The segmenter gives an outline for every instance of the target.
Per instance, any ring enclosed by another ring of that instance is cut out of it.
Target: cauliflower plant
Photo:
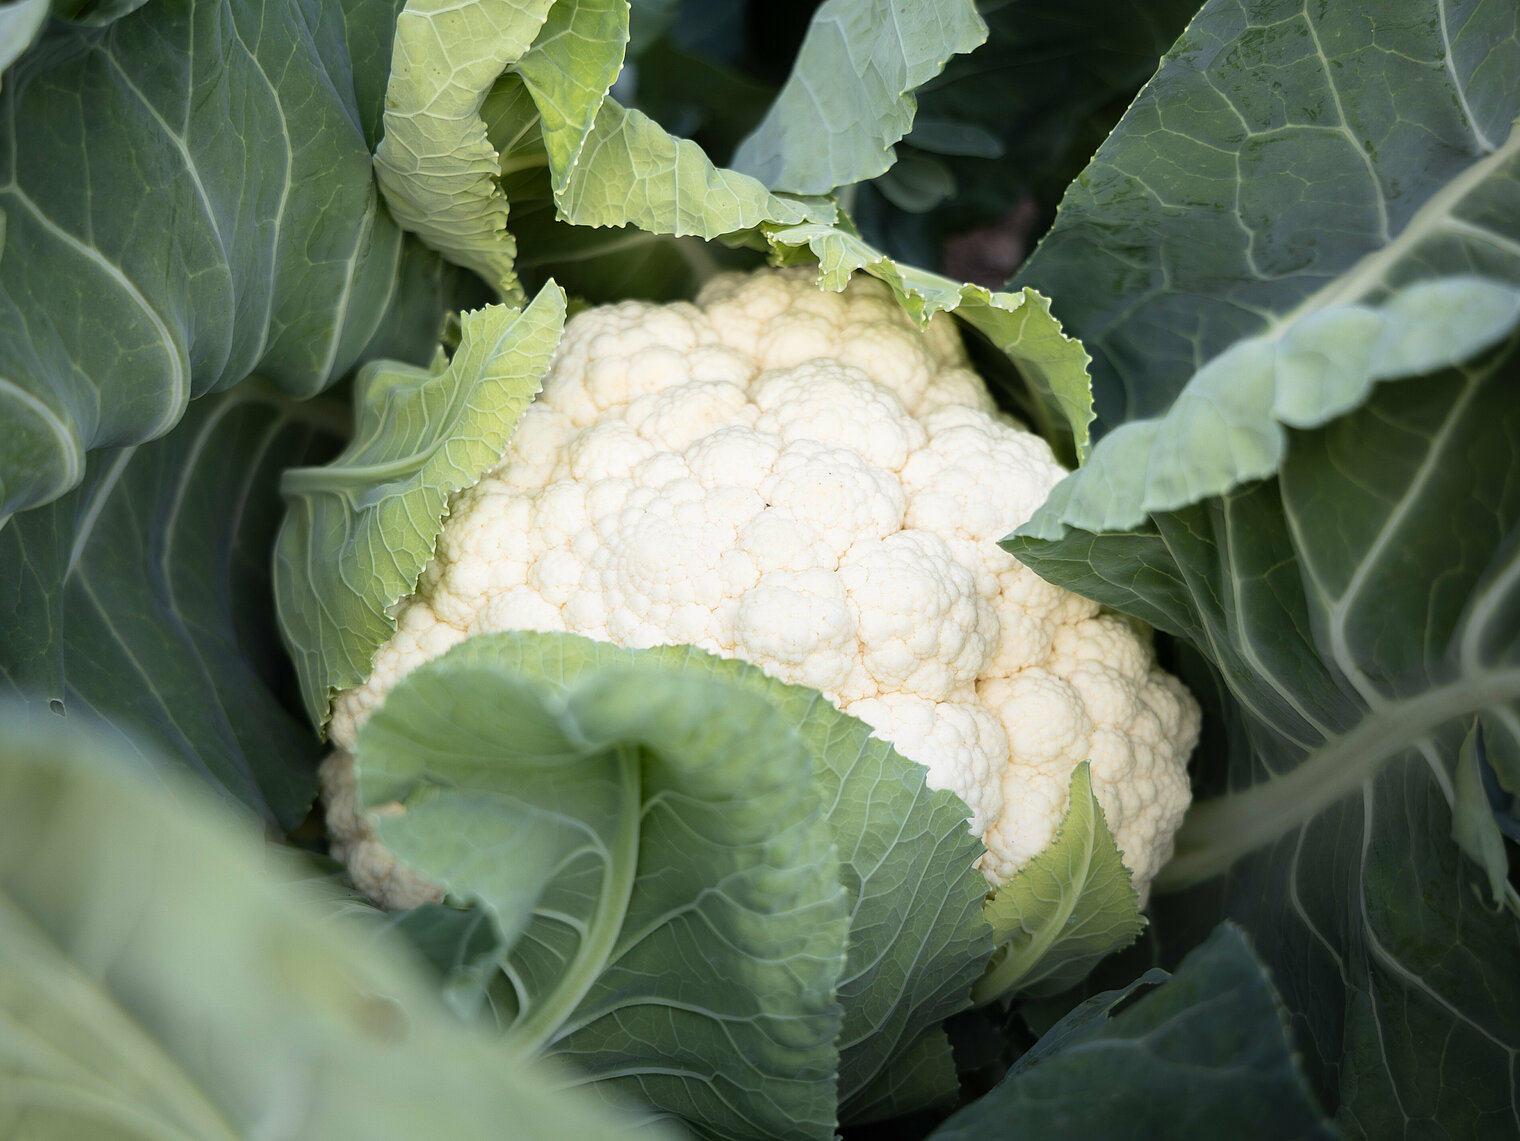
[[[1156,666],[1148,631],[1036,576],[996,544],[1031,515],[1064,473],[1045,442],[996,410],[947,316],[918,330],[879,282],[859,276],[843,294],[819,292],[805,272],[768,270],[715,277],[692,305],[627,302],[582,312],[568,323],[552,368],[499,465],[455,498],[434,554],[365,684],[337,696],[330,730],[338,749],[323,768],[329,827],[357,885],[388,906],[406,907],[437,896],[437,887],[399,866],[355,807],[351,750],[359,726],[406,672],[475,633],[514,630],[575,633],[632,648],[684,643],[750,662],[779,679],[815,688],[928,770],[928,784],[956,792],[988,849],[980,865],[990,884],[1000,885],[1049,844],[1065,810],[1072,769],[1090,758],[1092,785],[1143,900],[1190,799],[1185,764],[1199,734],[1199,709],[1181,684]]]

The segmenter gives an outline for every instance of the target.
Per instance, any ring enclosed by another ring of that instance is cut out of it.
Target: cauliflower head
[[[1190,801],[1185,764],[1199,733],[1199,708],[1180,682],[1156,667],[1148,630],[1041,579],[996,544],[1032,514],[1064,472],[1046,443],[997,410],[946,315],[918,330],[879,281],[858,276],[842,294],[820,292],[806,272],[766,270],[715,277],[692,304],[623,303],[584,311],[569,321],[549,374],[497,467],[455,497],[435,552],[363,685],[337,695],[330,729],[337,749],[322,768],[330,832],[358,887],[396,908],[438,897],[438,889],[394,860],[355,805],[352,749],[359,726],[405,673],[475,633],[516,630],[570,632],[632,648],[684,643],[747,661],[779,679],[814,688],[928,770],[928,785],[956,792],[988,849],[980,866],[992,886],[1002,884],[1049,844],[1065,811],[1073,768],[1090,759],[1092,786],[1143,899]]]

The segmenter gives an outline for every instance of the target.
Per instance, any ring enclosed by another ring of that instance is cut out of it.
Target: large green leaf
[[[1313,310],[1270,333],[1241,340],[1198,371],[1163,417],[1126,423],[1104,437],[1087,466],[1064,479],[1019,534],[1057,540],[1070,526],[1092,531],[1127,530],[1143,523],[1148,513],[1182,507],[1276,473],[1289,451],[1289,428],[1318,428],[1369,398],[1375,384],[1457,365],[1506,337],[1520,321],[1520,287],[1473,276],[1429,280],[1394,291],[1379,307],[1348,304]]]
[[[1215,797],[1196,802],[1179,835],[1177,857],[1157,881],[1158,889],[1218,877],[1177,899],[1158,901],[1163,929],[1180,934],[1221,913],[1245,923],[1277,974],[1316,1077],[1349,1132],[1380,1137],[1437,1125],[1453,1136],[1512,1136],[1520,1092],[1512,1062],[1520,1045],[1520,975],[1512,969],[1520,934],[1514,910],[1492,910],[1489,870],[1466,860],[1452,836],[1461,780],[1458,761],[1475,716],[1482,714],[1488,754],[1500,774],[1514,774],[1520,751],[1520,471],[1513,462],[1520,430],[1514,339],[1457,368],[1374,387],[1365,405],[1318,428],[1289,429],[1277,474],[1163,513],[1128,533],[1065,528],[1064,538],[1015,538],[1009,546],[1043,575],[1151,622],[1194,646],[1213,667],[1229,755],[1207,757],[1198,779]],[[1218,431],[1205,422],[1177,442],[1196,455],[1220,452]],[[1116,432],[1096,446],[1093,468],[1120,438]]]
[[[287,829],[297,823],[313,799],[318,748],[307,726],[282,704],[289,673],[274,625],[268,554],[280,518],[279,477],[284,467],[324,459],[336,448],[346,418],[337,402],[296,403],[261,381],[195,403],[176,429],[159,442],[92,453],[81,485],[63,497],[15,518],[0,535],[0,686],[31,702],[41,719],[56,720],[52,711],[121,737],[121,748],[173,758],[227,797]]]
[[[953,54],[970,52],[985,40],[988,30],[971,0],[902,5],[888,0],[826,0],[814,14],[791,73],[762,122],[737,148],[731,165],[776,190],[800,194],[820,194],[882,174],[897,158],[893,147],[912,127],[915,108],[914,90],[939,73]]]
[[[292,395],[311,395],[348,370],[385,320],[396,285],[403,235],[380,206],[370,174],[370,90],[351,66],[375,64],[374,42],[389,38],[395,7],[387,0],[340,6],[305,0],[269,5],[243,0],[200,0],[131,10],[102,30],[54,21],[30,50],[7,70],[0,96],[0,359],[0,516],[60,496],[84,477],[87,449],[140,443],[168,432],[193,397],[231,386],[255,370]]]
[[[408,674],[362,729],[356,746],[362,802],[400,804],[380,824],[381,836],[405,863],[491,910],[510,947],[503,960],[512,1015],[507,1038],[522,1053],[546,1050],[566,1057],[601,1088],[622,1089],[716,1137],[827,1138],[833,1136],[841,1009],[834,995],[845,964],[849,903],[812,775],[813,757],[792,724],[763,696],[723,681],[646,663],[636,671],[620,652],[572,637],[483,635]]]
[[[495,305],[461,316],[460,342],[452,358],[425,369],[382,360],[365,366],[355,383],[356,420],[353,437],[341,455],[324,467],[287,470],[281,486],[291,507],[276,542],[274,580],[281,630],[295,661],[305,708],[314,725],[325,728],[331,694],[367,678],[373,655],[396,627],[389,608],[412,589],[431,554],[452,492],[471,485],[500,460],[515,424],[539,387],[558,341],[566,310],[563,292],[550,282],[524,311]]]
[[[437,1003],[413,965],[322,914],[266,872],[267,852],[240,821],[166,774],[172,795],[96,742],[54,723],[46,734],[25,728],[10,707],[0,705],[0,1091],[0,1131],[9,1137],[221,1141],[278,1136],[343,1139],[614,1137],[625,1133],[583,1101],[552,1088],[554,1076],[512,1063],[499,1046],[462,1027]]]
[[[1203,10],[1064,204],[1061,219],[1021,279],[1060,291],[1060,309],[1095,350],[1099,405],[1107,420],[1167,410],[1113,429],[1009,547],[1047,577],[1142,618],[1183,640],[1200,661],[1191,680],[1213,703],[1212,743],[1194,767],[1200,793],[1156,888],[1199,886],[1155,905],[1163,933],[1182,941],[1223,914],[1242,921],[1275,968],[1315,1082],[1354,1135],[1512,1136],[1519,1123],[1520,977],[1511,968],[1520,939],[1515,891],[1495,878],[1494,832],[1480,828],[1464,741],[1481,720],[1487,760],[1506,788],[1520,787],[1520,484],[1514,459],[1520,428],[1514,332],[1520,307],[1520,133],[1520,49],[1509,5],[1407,1],[1375,21],[1346,7],[1213,1]],[[1493,910],[1493,887],[1502,886],[1509,910]]]
[[[1057,314],[1093,353],[1096,405],[1103,428],[1165,410],[1191,375],[1241,337],[1273,329],[1283,316],[1350,302],[1379,303],[1389,290],[1431,277],[1470,272],[1520,282],[1520,142],[1510,126],[1520,112],[1520,33],[1508,2],[1449,4],[1439,0],[1402,0],[1378,5],[1375,17],[1354,4],[1303,5],[1292,0],[1213,0],[1203,8],[1063,202],[1054,228],[1015,280],[1054,297]]]
[[[912,1059],[922,1081],[894,1092],[899,1109],[911,1108],[954,1093],[954,1070],[939,1022],[966,1006],[992,946],[980,912],[986,884],[973,865],[981,849],[965,827],[966,808],[951,794],[925,788],[924,772],[813,691],[775,681],[751,666],[677,646],[631,652],[567,635],[479,635],[432,664],[399,702],[394,694],[359,741],[360,794],[370,806],[399,799],[409,811],[382,820],[381,832],[406,862],[463,896],[485,900],[516,947],[507,961],[518,1033],[567,1053],[591,1076],[637,1075],[642,1094],[725,1135],[791,1128],[770,1115],[747,1127],[681,1082],[667,1084],[647,1075],[673,1063],[660,1052],[709,1039],[704,1028],[737,1000],[721,984],[724,969],[744,973],[759,967],[727,964],[734,950],[676,922],[656,940],[639,911],[680,917],[704,890],[689,877],[719,875],[735,855],[711,838],[746,835],[747,817],[715,830],[685,827],[682,846],[701,841],[696,870],[660,869],[693,858],[687,850],[665,851],[660,810],[641,823],[620,817],[639,802],[671,800],[681,814],[696,792],[692,773],[612,754],[601,737],[589,762],[562,759],[578,755],[541,708],[580,708],[591,691],[616,704],[625,684],[676,726],[680,716],[705,720],[708,739],[699,749],[733,811],[759,811],[766,782],[778,776],[825,818],[825,830],[839,856],[810,872],[843,888],[848,927],[831,928],[832,954],[847,956],[827,978],[831,1057],[824,1072],[781,1057],[767,1096],[788,1100],[804,1134],[823,1116],[856,1119],[880,1098],[879,1086]],[[640,931],[639,955],[662,954],[666,939],[697,940],[689,955],[716,963],[716,990],[696,979],[680,981],[680,1005],[703,1004],[692,1027],[661,1007],[674,1001],[675,977],[617,949]],[[760,1049],[735,1040],[701,1047],[718,1090],[735,1080],[736,1056]],[[606,995],[627,986],[637,960],[649,1009],[594,1015]],[[584,818],[575,833],[542,826],[545,812],[557,820],[567,811]],[[596,916],[581,923],[594,934],[570,940],[566,927],[575,915]],[[415,788],[419,766],[451,791]],[[660,752],[652,728],[621,735]],[[588,845],[588,828],[604,838],[576,860],[562,848]],[[637,869],[615,866],[621,846],[637,852]],[[766,938],[779,938],[790,929],[776,918]],[[439,738],[440,716],[460,728]],[[747,943],[748,953],[769,962],[767,950]],[[762,907],[790,907],[783,894]],[[526,820],[521,800],[540,806]]]
[[[1034,1141],[1120,1137],[1212,1141],[1219,1138],[1268,1141],[1317,1138],[1326,1141],[1339,1135],[1319,1114],[1292,1050],[1285,1011],[1268,975],[1238,928],[1225,924],[1185,959],[1171,979],[1115,1014],[1113,1010],[1130,992],[1111,992],[1091,998],[1050,1031],[989,1094],[956,1114],[931,1135],[933,1141]]]

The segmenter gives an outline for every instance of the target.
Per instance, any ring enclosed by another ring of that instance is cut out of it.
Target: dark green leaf
[[[1271,1141],[1338,1136],[1316,1108],[1290,1047],[1286,1014],[1266,972],[1238,928],[1226,924],[1184,960],[1171,980],[1111,1018],[1106,1015],[1127,993],[1113,991],[1090,1000],[1048,1033],[1057,1039],[1053,1048],[1033,1051],[996,1089],[954,1116],[932,1135],[933,1141],[1048,1141],[1114,1137],[1214,1141],[1219,1138]]]
[[[915,108],[914,90],[939,73],[953,54],[969,52],[984,40],[988,30],[970,0],[944,0],[935,4],[901,4],[885,0],[825,0],[814,14],[791,73],[762,122],[739,146],[732,160],[735,169],[754,176],[773,189],[798,194],[820,194],[885,173],[895,160],[894,145],[911,130]]]
[[[1229,755],[1211,757],[1199,780],[1219,795],[1194,804],[1156,889],[1218,878],[1175,900],[1160,900],[1161,920],[1178,937],[1224,914],[1243,922],[1276,972],[1314,1076],[1348,1132],[1377,1138],[1432,1127],[1462,1137],[1513,1136],[1518,1092],[1512,1061],[1520,1047],[1520,922],[1489,903],[1488,876],[1464,857],[1452,837],[1457,791],[1454,769],[1475,715],[1482,715],[1489,752],[1513,757],[1520,743],[1520,470],[1513,461],[1520,438],[1519,358],[1514,340],[1460,368],[1374,387],[1368,404],[1315,430],[1291,430],[1278,475],[1153,518],[1132,534],[1071,531],[1060,541],[1013,540],[1017,553],[1050,578],[1132,613],[1189,642],[1214,665],[1225,700]]]
[[[1453,5],[1435,0],[1397,0],[1369,10],[1349,4],[1304,5],[1294,0],[1213,0],[1203,8],[1063,201],[1058,222],[1016,279],[1055,298],[1057,315],[1093,352],[1095,397],[1101,429],[1166,410],[1191,375],[1241,337],[1271,329],[1286,314],[1360,301],[1376,303],[1391,289],[1436,276],[1477,273],[1520,284],[1520,137],[1510,127],[1520,110],[1520,30],[1506,1]]]
[[[8,441],[0,459],[0,516],[60,495],[83,479],[88,449],[142,443],[172,429],[193,397],[226,388],[256,371],[291,395],[310,396],[349,370],[385,319],[395,290],[403,235],[379,205],[372,180],[366,122],[372,78],[351,71],[349,47],[387,36],[394,7],[386,0],[341,7],[309,0],[267,5],[245,0],[200,0],[138,7],[101,30],[56,21],[6,73],[0,96],[0,234],[0,427]]]
[[[277,482],[284,467],[325,458],[335,448],[346,419],[337,403],[299,404],[261,382],[253,382],[195,404],[173,432],[155,443],[92,453],[82,485],[58,500],[13,519],[0,535],[0,687],[29,700],[43,720],[60,713],[121,737],[125,751],[146,747],[194,772],[227,798],[288,829],[298,822],[313,799],[318,746],[308,727],[285,706],[290,673],[274,625],[268,554],[281,513]]]

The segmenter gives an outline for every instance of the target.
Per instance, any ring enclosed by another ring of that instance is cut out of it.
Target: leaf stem
[[[554,989],[509,1028],[505,1046],[515,1059],[537,1055],[578,1006],[600,976],[622,932],[637,874],[643,802],[642,760],[639,746],[625,744],[617,746],[621,810],[618,831],[609,847],[607,876],[584,940]]]
[[[1371,713],[1351,731],[1326,743],[1291,771],[1239,793],[1226,795],[1193,807],[1178,833],[1176,855],[1162,870],[1153,884],[1158,891],[1177,891],[1226,871],[1235,861],[1303,825],[1377,773],[1381,766],[1450,720],[1520,698],[1520,667],[1455,681]]]

